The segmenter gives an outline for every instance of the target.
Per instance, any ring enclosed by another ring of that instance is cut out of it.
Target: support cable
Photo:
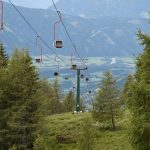
[[[54,51],[47,43],[39,34],[29,21],[25,18],[15,5],[13,4],[11,0],[9,0],[10,3],[13,7],[18,13],[25,22],[31,29],[36,35],[37,36],[39,36],[41,40],[45,45],[46,46],[49,48],[52,53],[56,55],[56,57],[60,59],[65,65],[66,63],[66,66],[70,67],[70,64],[67,63]]]

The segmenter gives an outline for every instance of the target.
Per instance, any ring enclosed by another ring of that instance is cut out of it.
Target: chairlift
[[[57,48],[62,48],[63,46],[63,42],[59,40],[60,41],[54,41],[54,47]]]
[[[77,65],[75,64],[73,64],[72,67],[72,69],[77,69]]]
[[[41,63],[43,58],[42,57],[43,54],[41,53],[43,53],[42,50],[41,40],[39,35],[37,36],[36,37],[36,45],[40,51],[40,58],[37,58],[36,61],[37,63]]]
[[[64,77],[65,80],[69,80],[69,77]]]
[[[56,40],[56,24],[60,23],[62,20],[61,14],[60,11],[57,11],[57,12],[59,16],[59,20],[54,23],[54,47],[57,48],[62,48],[63,46],[63,41],[61,40]]]
[[[37,58],[35,59],[36,63],[41,63],[41,59],[39,58]]]
[[[58,72],[54,72],[54,76],[58,76],[60,74]]]
[[[81,74],[80,77],[82,80],[84,78],[84,74]]]
[[[89,78],[86,78],[87,83],[89,80]]]
[[[90,94],[93,92],[90,90],[89,93]]]

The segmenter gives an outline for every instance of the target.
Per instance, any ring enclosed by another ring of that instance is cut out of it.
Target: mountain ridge
[[[102,17],[95,19],[80,17],[76,15],[72,14],[66,14],[62,13],[63,20],[81,56],[126,56],[140,53],[141,48],[137,40],[136,33],[138,27],[147,32],[149,29],[148,20],[143,18],[129,17],[111,17],[113,16],[106,17]],[[4,3],[4,19],[5,29],[1,32],[0,41],[5,44],[8,53],[11,53],[13,47],[18,47],[20,48],[25,47],[29,48],[32,55],[39,55],[40,51],[35,43],[36,36],[13,8],[8,3]],[[51,9],[34,9],[21,7],[17,7],[19,10],[32,25],[41,36],[48,44],[53,49],[53,27],[54,22],[58,19],[56,12]],[[73,49],[64,30],[61,24],[57,29],[57,37],[62,39],[64,43],[64,47],[60,50],[54,49],[57,53],[64,55],[69,55],[72,53]],[[51,54],[50,50],[46,46],[42,45],[43,46],[44,54]],[[61,2],[60,0],[57,4]]]

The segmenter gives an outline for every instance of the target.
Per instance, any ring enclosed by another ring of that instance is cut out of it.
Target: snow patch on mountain
[[[76,21],[74,21],[70,23],[72,26],[76,28],[77,27],[79,27],[79,23]]]
[[[115,45],[115,43],[108,34],[104,33],[104,37],[106,37],[106,43],[110,44],[111,45]]]
[[[96,36],[103,31],[99,30],[98,31],[92,30],[91,33],[93,35],[89,36],[92,38]]]
[[[122,36],[124,33],[125,32],[121,29],[115,29],[114,32],[116,36]]]
[[[8,32],[13,33],[11,34],[17,35],[10,27],[9,28],[7,24],[5,27],[5,31]]]

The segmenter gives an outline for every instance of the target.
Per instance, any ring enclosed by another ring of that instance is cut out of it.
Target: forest
[[[79,150],[150,150],[150,66],[150,36],[139,30],[137,34],[143,48],[143,52],[136,57],[136,70],[135,74],[129,74],[122,88],[117,88],[116,79],[110,70],[104,72],[101,85],[94,96],[94,100],[91,104],[91,109],[87,111],[84,105],[84,98],[81,102],[81,109],[83,113],[74,113],[76,102],[76,96],[71,90],[64,96],[57,76],[51,84],[47,79],[40,79],[38,69],[33,64],[32,58],[29,54],[27,49],[14,49],[13,54],[9,57],[5,50],[5,46],[0,43],[0,150]]]

